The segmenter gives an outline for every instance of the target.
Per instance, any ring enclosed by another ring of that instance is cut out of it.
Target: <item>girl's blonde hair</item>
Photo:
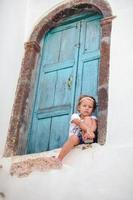
[[[81,103],[84,98],[87,98],[93,101],[93,113],[95,110],[97,105],[96,102],[95,98],[91,96],[87,95],[81,95],[78,100],[77,109],[79,112],[78,107],[79,107]]]

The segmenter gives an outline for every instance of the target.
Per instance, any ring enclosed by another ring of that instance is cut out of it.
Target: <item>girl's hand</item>
[[[95,136],[94,132],[90,131],[88,132],[86,132],[83,137],[86,139],[94,139],[95,137]]]
[[[93,132],[91,133],[87,133],[87,132],[83,134],[82,137],[82,138],[84,142],[89,139],[92,140],[95,138],[95,134]]]
[[[91,140],[92,143],[94,138],[95,138],[95,134],[93,132],[89,133],[88,134],[87,132],[83,134],[82,138],[85,144],[87,140]],[[88,143],[88,142],[87,141],[87,143]]]
[[[76,120],[76,118],[72,120],[72,124],[73,123],[77,125],[79,125],[81,121],[81,120],[77,118]]]
[[[89,139],[89,134],[88,133],[84,133],[82,136],[83,141],[85,142],[85,140]]]
[[[89,128],[88,127],[87,132],[89,136],[89,139],[94,139],[95,137],[95,135],[93,131]]]
[[[92,139],[96,138],[95,137],[95,136],[94,132],[90,132],[89,134],[89,138]]]

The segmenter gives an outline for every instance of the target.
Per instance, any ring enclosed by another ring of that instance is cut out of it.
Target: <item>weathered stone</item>
[[[27,176],[34,171],[47,171],[51,169],[57,169],[61,168],[62,164],[58,161],[59,160],[53,157],[48,157],[44,156],[46,157],[30,158],[26,159],[22,161],[12,163],[10,170],[10,173],[12,176],[15,175],[19,177],[23,177]]]

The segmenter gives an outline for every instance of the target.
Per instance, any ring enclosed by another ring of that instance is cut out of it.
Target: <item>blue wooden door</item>
[[[98,75],[98,64],[100,56],[99,49],[100,28],[99,27],[99,16],[92,16],[84,19],[71,20],[71,22],[55,28],[48,33],[44,39],[43,49],[41,59],[41,63],[37,87],[36,92],[36,96],[33,111],[31,124],[29,132],[28,147],[27,153],[39,152],[54,149],[62,146],[68,137],[69,124],[70,114],[74,111],[75,103],[80,94],[89,94],[97,97]]]
[[[80,95],[83,94],[87,94],[92,96],[95,97],[96,101],[98,101],[98,87],[99,69],[100,49],[100,34],[101,36],[100,27],[100,21],[101,17],[100,15],[97,15],[81,20],[81,29],[80,40],[79,59],[77,73],[76,91],[74,92],[76,93],[75,98],[75,103],[77,102]],[[75,107],[76,109],[76,104]]]

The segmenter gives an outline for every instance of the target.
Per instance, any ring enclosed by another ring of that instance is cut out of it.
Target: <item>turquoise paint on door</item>
[[[33,111],[28,142],[28,153],[31,153],[45,151],[61,147],[64,143],[68,137],[69,121],[70,116],[75,108],[75,103],[81,94],[87,94],[95,96],[97,99],[98,75],[98,69],[100,54],[100,22],[100,18],[99,14],[94,16],[87,17],[81,16],[76,19],[72,18],[59,27],[53,29],[48,33],[44,39],[43,49],[42,53],[40,70],[36,92],[36,96]]]

